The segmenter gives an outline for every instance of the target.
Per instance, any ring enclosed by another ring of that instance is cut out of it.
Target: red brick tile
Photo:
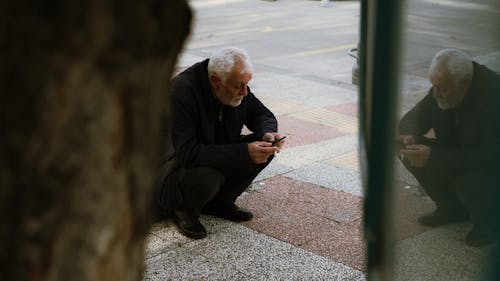
[[[322,256],[324,256],[358,269],[363,270],[365,251],[364,241],[361,230],[362,213],[361,198],[350,194],[279,176],[264,181],[264,188],[250,193],[238,200],[238,204],[253,211],[255,218],[243,224],[260,232]]]
[[[341,227],[333,228],[326,230],[320,230],[318,233],[320,238],[309,241],[309,242],[301,247],[304,249],[313,252],[362,271],[366,271],[365,262],[366,264],[366,243],[363,235],[361,226],[362,220],[360,219],[352,223],[343,225]]]
[[[325,109],[339,113],[356,117],[358,116],[358,104],[356,103],[345,103],[347,104],[343,104],[325,107]]]
[[[288,116],[278,116],[278,120],[279,128],[280,133],[287,136],[285,148],[290,147],[299,146],[319,142],[325,140],[331,139],[342,136],[348,133],[342,132],[335,128],[317,123],[301,120]]]

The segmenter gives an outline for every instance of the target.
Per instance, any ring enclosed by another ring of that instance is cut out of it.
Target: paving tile
[[[420,93],[424,91],[426,95],[428,91],[432,86],[432,85],[428,79],[427,68],[428,70],[428,64],[424,68],[416,66],[418,68],[413,69],[412,74],[408,73],[405,74],[400,78],[401,82],[401,87],[400,96],[407,96],[417,92]]]
[[[322,108],[315,108],[313,109],[289,115],[295,118],[320,124],[333,127],[344,133],[349,134],[354,134],[358,132],[358,123],[357,118],[347,115],[339,113]]]
[[[430,229],[429,227],[422,226],[418,223],[417,219],[421,216],[431,212],[435,209],[435,206],[431,199],[420,191],[418,187],[407,185],[403,183],[399,183],[394,185],[395,195],[395,202],[393,214],[394,227],[395,231],[395,239],[398,240],[404,239],[426,231]]]
[[[321,239],[314,239],[301,246],[304,249],[321,255],[350,266],[361,271],[366,271],[366,242],[365,242],[361,226],[362,222],[361,219],[353,223],[348,224],[343,227],[332,228],[327,230],[320,230],[317,234],[321,235]]]
[[[234,223],[230,223],[225,227],[203,239],[193,241],[176,248],[168,249],[156,256],[146,259],[146,270],[144,280],[263,280],[366,280],[363,272],[296,247],[292,245],[262,234],[256,231]]]
[[[464,242],[464,237],[471,227],[471,223],[459,223],[436,228],[415,236],[402,240],[396,244],[395,253],[395,280],[408,280],[417,281],[432,280],[455,281],[483,280],[483,274],[491,271],[489,261],[494,245],[482,248],[475,248],[467,246]]]
[[[145,255],[145,259],[150,258],[160,254],[163,250],[164,249],[169,247],[171,245],[166,242],[157,236],[153,234],[149,234],[146,236],[146,240],[145,244],[146,246]]]
[[[165,251],[175,249],[194,241],[193,240],[182,235],[176,228],[172,221],[168,220],[154,224],[149,231],[146,250],[146,257],[153,257]],[[206,228],[209,235],[219,232],[231,225],[231,222],[223,220],[207,215],[201,215],[200,221]]]
[[[326,83],[313,81],[299,77],[291,77],[290,73],[284,74],[278,74],[271,72],[263,72],[253,77],[253,91],[263,98],[267,96],[271,97],[277,100],[292,102],[310,107],[321,107],[340,104],[356,102],[358,100],[357,91],[354,89],[349,89],[340,87]]]
[[[242,206],[254,211],[254,219],[242,224],[263,233],[320,255],[324,256],[360,270],[364,268],[364,242],[360,228],[362,214],[361,209],[361,198],[344,192],[324,188],[304,182],[284,177],[275,177],[265,181],[266,187],[249,193],[245,196],[239,198],[237,203]]]
[[[320,141],[331,139],[348,134],[330,126],[323,125],[315,122],[311,122],[295,118],[291,116],[278,116],[279,128],[279,132],[287,136],[285,147],[286,148],[319,142]]]
[[[331,106],[325,107],[325,109],[339,113],[355,117],[358,117],[358,103],[356,102],[354,103],[349,103]]]
[[[360,172],[359,156],[359,154],[358,150],[354,150],[325,161],[326,163],[331,164],[337,167],[342,168]]]
[[[412,108],[421,100],[427,95],[428,91],[428,89],[427,89],[419,91],[415,92],[415,91],[408,94],[407,95],[403,95],[399,97],[399,116],[401,117]]]
[[[302,167],[318,161],[323,161],[350,151],[358,148],[358,139],[356,135],[346,135],[329,140],[322,141],[317,143],[294,147],[286,148],[276,157],[275,161],[283,165],[295,168],[300,168]]]
[[[399,159],[395,157],[394,160],[394,177],[396,181],[404,182],[408,185],[414,186],[418,186],[419,184],[415,177],[406,169]]]
[[[253,182],[258,182],[263,180],[274,176],[279,175],[285,174],[293,170],[294,168],[283,163],[287,163],[279,159],[282,157],[283,153],[284,152],[277,154],[272,162],[263,170],[259,174],[254,180]]]
[[[285,174],[288,177],[310,183],[336,190],[340,190],[358,196],[363,196],[363,192],[360,173],[356,171],[336,167],[324,162],[315,162]]]
[[[163,221],[153,225],[149,232],[146,250],[146,257],[152,257],[157,255],[163,252],[168,249],[176,248],[182,245],[190,242],[190,239],[186,237],[179,233],[171,221]]]
[[[473,60],[488,67],[489,68],[498,71],[500,68],[500,51],[496,50],[495,51],[485,54],[478,56],[473,57]]]
[[[196,63],[204,60],[209,56],[200,56],[191,54],[188,52],[183,52],[179,58],[178,62],[177,63],[177,68],[187,68]]]
[[[291,114],[308,110],[312,109],[313,107],[304,105],[300,103],[295,102],[286,100],[278,99],[271,96],[260,93],[254,93],[264,105],[273,112],[274,115],[277,116]]]

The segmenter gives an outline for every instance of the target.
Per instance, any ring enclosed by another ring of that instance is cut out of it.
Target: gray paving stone
[[[258,182],[275,176],[284,174],[294,169],[295,168],[283,164],[283,161],[278,161],[277,158],[281,157],[281,153],[279,154],[278,154],[276,158],[255,178],[253,182]]]
[[[192,241],[176,248],[169,248],[159,254],[146,260],[147,268],[144,280],[191,280],[195,279],[212,280],[365,280],[364,274],[359,271],[295,247],[291,245],[264,235],[238,224],[229,223],[229,227],[222,227],[205,239]]]
[[[363,190],[361,182],[360,173],[356,171],[336,167],[332,165],[320,162],[316,162],[286,174],[284,176],[325,187],[343,191],[358,196],[363,196]]]
[[[208,56],[200,56],[192,54],[188,52],[185,52],[181,54],[178,60],[177,65],[179,67],[189,67],[195,63],[205,60]]]
[[[396,159],[394,161],[394,174],[395,180],[407,183],[409,185],[418,186],[419,184],[417,180],[404,166],[401,162],[400,160]]]
[[[488,256],[491,253],[492,247],[480,248],[475,248],[467,246],[464,242],[464,237],[471,227],[471,223],[461,223],[433,229],[416,236],[401,241],[397,243],[395,257],[395,280],[401,280],[424,281],[428,280],[453,281],[460,281],[481,280],[481,274],[489,272]]]
[[[163,221],[152,226],[152,227],[148,236],[146,251],[146,258],[154,257],[163,252],[181,247],[186,244],[191,243],[193,240],[182,235],[171,221]],[[212,216],[202,215],[200,218],[201,223],[206,227],[209,234],[210,235],[219,231],[224,228],[229,227],[231,223],[229,221],[221,220]]]
[[[320,107],[355,102],[359,99],[356,91],[328,84],[316,82],[286,75],[270,73],[261,73],[254,76],[252,83],[254,92],[264,96],[269,96],[274,99],[292,101],[305,106],[316,107]]]
[[[481,64],[483,64],[499,73],[500,71],[500,51],[496,51],[494,52],[488,53],[483,55],[474,57],[474,61],[475,60]]]

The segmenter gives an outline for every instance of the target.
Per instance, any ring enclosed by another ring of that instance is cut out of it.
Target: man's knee
[[[185,177],[190,177],[190,180],[204,182],[208,182],[220,185],[224,182],[224,177],[222,173],[216,169],[209,167],[194,167],[196,168],[191,168],[186,170],[185,175]]]
[[[185,169],[181,182],[181,187],[184,191],[183,192],[185,195],[192,196],[211,198],[217,193],[219,189],[225,182],[225,178],[223,174],[217,170],[213,168],[207,167],[194,167],[196,168]]]
[[[491,189],[492,187],[489,180],[487,179],[487,175],[478,173],[470,173],[466,174],[460,175],[453,180],[452,185],[453,188],[457,194],[457,195],[462,201],[466,201],[476,199],[483,198],[491,196]]]

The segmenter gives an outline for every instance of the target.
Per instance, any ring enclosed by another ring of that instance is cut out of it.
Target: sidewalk
[[[223,46],[232,45],[245,48],[253,59],[255,71],[250,87],[255,95],[274,112],[278,119],[281,133],[287,135],[286,147],[253,183],[252,187],[238,199],[237,204],[252,210],[255,216],[253,220],[239,224],[208,216],[200,218],[210,234],[207,239],[193,240],[181,236],[170,222],[156,224],[149,235],[146,256],[147,267],[145,280],[365,280],[365,258],[366,252],[362,229],[362,204],[363,196],[358,159],[358,145],[357,88],[351,84],[351,70],[354,60],[347,53],[348,49],[356,47],[358,42],[359,1],[334,1],[330,7],[320,7],[320,1],[293,0],[272,2],[262,1],[197,0],[190,2],[196,14],[192,35],[178,63],[180,69],[209,57],[211,52]],[[397,246],[397,280],[468,280],[481,271],[480,261],[485,255],[485,251],[466,247],[461,241],[470,225],[462,224],[434,229],[419,226],[416,222],[417,217],[432,210],[434,205],[420,190],[412,178],[399,165],[398,170],[397,204],[395,211]],[[430,46],[428,52],[413,56],[410,64],[406,64],[401,103],[402,111],[407,110],[425,93],[429,85],[425,78],[425,67],[435,51]],[[499,53],[486,52],[482,55],[489,61],[499,62]],[[443,278],[433,279],[439,271]]]

